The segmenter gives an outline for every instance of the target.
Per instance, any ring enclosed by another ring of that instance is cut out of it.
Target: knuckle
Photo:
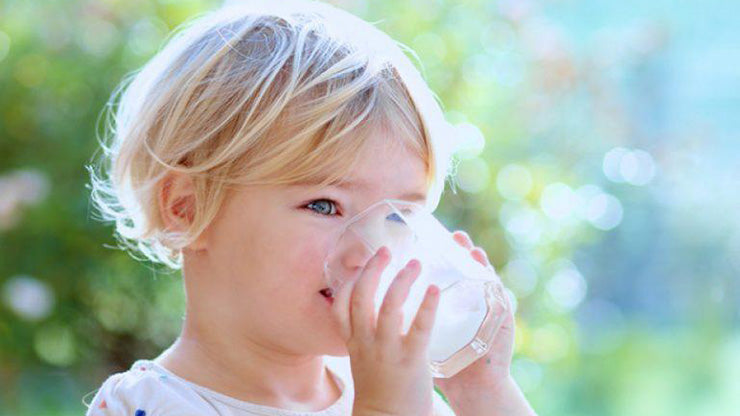
[[[364,355],[364,351],[363,344],[359,343],[357,339],[353,337],[347,344],[347,349],[350,355],[357,358],[362,358]]]
[[[357,311],[357,308],[362,308],[364,303],[361,297],[357,296],[354,297],[353,297],[350,303],[351,303],[351,307],[354,308],[355,311]]]
[[[375,358],[376,358],[378,362],[388,362],[394,359],[394,355],[392,351],[386,348],[378,348],[376,352],[375,353]]]
[[[393,305],[386,303],[381,306],[381,307],[379,311],[379,316],[386,318],[394,316],[396,313],[396,309]]]
[[[400,365],[403,367],[408,367],[412,366],[415,362],[416,361],[413,355],[409,354],[407,354],[402,357],[400,361]]]
[[[352,340],[361,347],[364,348],[365,345],[371,344],[374,337],[371,329],[363,325],[357,325],[353,327],[352,336]]]
[[[385,299],[389,304],[394,306],[398,304],[402,299],[404,295],[405,289],[402,285],[397,282],[393,282],[386,293]]]
[[[418,321],[417,322],[415,326],[415,327],[419,334],[420,333],[425,333],[429,330],[430,326],[427,321],[428,320],[422,319]]]

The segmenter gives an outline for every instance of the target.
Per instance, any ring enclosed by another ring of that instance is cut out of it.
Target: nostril
[[[325,288],[319,291],[323,296],[329,298],[333,297],[333,292],[331,288]]]

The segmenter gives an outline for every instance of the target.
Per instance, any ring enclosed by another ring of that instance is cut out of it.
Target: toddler
[[[187,302],[181,335],[157,358],[137,360],[127,371],[108,376],[88,406],[87,416],[328,415],[534,415],[510,374],[514,325],[509,313],[490,352],[452,378],[433,379],[427,364],[427,349],[440,289],[430,285],[407,333],[401,333],[401,307],[421,267],[413,259],[395,278],[376,317],[372,301],[382,269],[390,262],[390,253],[383,247],[371,259],[356,259],[360,277],[335,294],[327,289],[322,263],[343,221],[383,198],[415,201],[433,210],[440,200],[455,146],[454,129],[446,123],[435,97],[400,45],[368,22],[319,1],[242,1],[207,13],[186,23],[146,65],[125,80],[111,97],[115,107],[99,170],[91,168],[92,197],[104,219],[114,221],[119,241],[151,261],[182,270]],[[484,250],[474,246],[464,232],[453,234],[481,264],[489,265]]]

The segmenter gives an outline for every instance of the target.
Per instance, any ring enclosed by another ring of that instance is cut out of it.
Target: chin
[[[341,335],[339,328],[338,323],[333,323],[330,325],[315,329],[314,336],[310,343],[315,346],[314,349],[319,351],[319,355],[340,356],[348,356],[349,354],[346,344]]]
[[[299,339],[294,339],[292,343],[294,347],[298,347],[298,352],[305,354],[316,355],[345,356],[349,355],[346,344],[337,329],[331,327],[315,328],[312,334],[305,334]]]
[[[324,338],[322,340],[317,347],[320,355],[339,356],[348,356],[349,354],[346,343],[343,340],[339,334],[333,333],[331,335]]]

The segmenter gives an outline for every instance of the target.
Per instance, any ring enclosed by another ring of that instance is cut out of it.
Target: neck
[[[189,307],[181,335],[169,349],[162,353],[155,361],[180,377],[236,399],[263,405],[299,411],[316,411],[324,409],[336,401],[341,393],[326,370],[321,356],[306,356],[280,350],[252,339],[238,338],[226,327],[199,322],[197,311],[191,311]]]

